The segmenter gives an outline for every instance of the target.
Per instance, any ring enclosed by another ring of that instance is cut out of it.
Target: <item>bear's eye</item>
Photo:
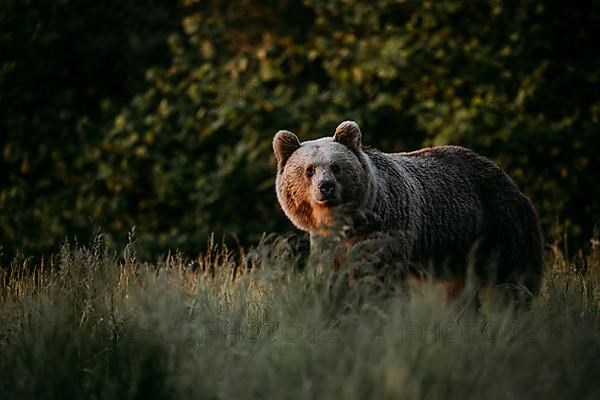
[[[314,166],[310,166],[306,168],[306,175],[307,177],[311,177],[313,176],[315,171]]]
[[[331,171],[335,174],[337,174],[340,170],[340,169],[339,165],[335,164],[334,163],[331,167]]]

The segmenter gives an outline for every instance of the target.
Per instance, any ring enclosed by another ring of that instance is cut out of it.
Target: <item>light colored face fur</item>
[[[300,229],[310,232],[323,228],[332,223],[332,209],[342,204],[360,207],[366,202],[373,178],[368,159],[361,149],[361,133],[357,124],[349,120],[339,125],[334,136],[300,143],[296,135],[288,131],[280,131],[274,136],[273,147],[278,163],[276,186],[278,200],[289,219]]]

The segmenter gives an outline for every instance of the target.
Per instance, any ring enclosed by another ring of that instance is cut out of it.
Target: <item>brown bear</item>
[[[537,214],[527,197],[521,193],[510,177],[490,160],[465,148],[456,146],[440,146],[403,153],[384,153],[362,145],[360,128],[354,121],[345,121],[338,126],[333,136],[302,142],[291,132],[283,130],[276,133],[272,144],[277,161],[276,193],[280,205],[293,224],[313,237],[327,233],[340,214],[348,216],[371,214],[376,222],[371,225],[371,232],[398,233],[404,242],[402,248],[412,265],[445,265],[436,271],[443,278],[466,278],[468,260],[473,260],[476,277],[496,285],[504,284],[524,286],[534,295],[539,289],[542,272],[542,239]]]

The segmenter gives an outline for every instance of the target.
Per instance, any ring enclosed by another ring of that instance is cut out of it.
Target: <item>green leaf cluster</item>
[[[291,129],[304,140],[331,134],[339,122],[348,118],[360,122],[365,142],[386,151],[409,151],[424,145],[458,144],[469,147],[497,161],[536,204],[547,239],[554,240],[567,232],[577,246],[590,236],[600,217],[599,172],[600,60],[596,42],[600,32],[600,2],[484,1],[338,0],[201,2],[184,0],[168,15],[166,2],[138,8],[159,13],[150,23],[135,13],[131,17],[147,30],[140,41],[147,57],[134,61],[126,50],[102,65],[91,63],[78,67],[89,74],[115,62],[133,61],[137,75],[124,75],[121,68],[108,77],[129,87],[124,92],[108,86],[95,104],[83,104],[70,88],[82,89],[76,82],[52,83],[55,94],[35,91],[43,75],[35,75],[31,85],[10,82],[16,70],[24,77],[47,65],[34,61],[33,50],[24,58],[14,49],[22,44],[8,32],[1,41],[14,46],[0,69],[4,131],[8,133],[1,160],[6,171],[0,190],[0,235],[6,247],[44,251],[68,234],[88,234],[94,224],[121,238],[135,224],[142,249],[151,255],[173,248],[194,252],[203,246],[209,233],[233,235],[243,242],[256,240],[262,232],[291,230],[291,226],[277,209],[274,191],[274,163],[270,143],[276,129]],[[148,56],[158,54],[145,40],[167,30],[169,53],[163,62]],[[14,94],[40,102],[30,115],[15,109],[9,101]],[[116,30],[109,24],[98,29],[108,37],[129,37],[136,24]],[[36,42],[41,49],[65,49],[47,34]],[[71,68],[79,59],[46,55],[48,60]],[[18,28],[35,38],[37,18]],[[90,34],[84,22],[61,36]],[[9,8],[1,19],[17,18]],[[146,82],[126,83],[133,76]],[[80,3],[67,0],[67,9]],[[60,17],[72,23],[74,15]],[[91,20],[93,12],[81,16]]]

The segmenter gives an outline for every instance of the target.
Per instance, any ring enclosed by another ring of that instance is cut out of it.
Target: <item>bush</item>
[[[0,251],[11,255],[18,251],[30,256],[54,249],[67,236],[79,235],[85,240],[90,237],[94,226],[93,206],[83,194],[95,182],[97,170],[90,155],[95,153],[116,111],[130,100],[131,96],[144,87],[144,72],[148,65],[164,65],[168,60],[167,34],[177,30],[179,9],[170,1],[105,1],[99,4],[78,0],[47,1],[5,0],[0,7],[0,54],[0,222]]]
[[[38,251],[50,248],[65,235],[77,232],[87,235],[96,224],[120,241],[132,225],[137,225],[143,254],[157,254],[172,248],[194,253],[204,246],[207,233],[232,235],[242,242],[253,242],[265,231],[284,231],[292,228],[277,209],[273,186],[274,162],[269,143],[275,130],[284,128],[296,131],[303,139],[331,134],[340,120],[355,119],[362,125],[366,142],[387,151],[413,150],[423,145],[456,144],[467,146],[497,161],[531,198],[538,209],[547,240],[555,240],[567,232],[575,249],[590,235],[600,217],[600,203],[595,193],[600,187],[594,173],[598,169],[600,94],[600,60],[593,50],[600,20],[597,0],[574,4],[559,3],[479,1],[400,2],[384,0],[374,2],[342,1],[267,2],[259,0],[201,3],[191,0],[182,1],[182,31],[169,36],[170,61],[164,66],[147,63],[145,87],[115,114],[105,113],[104,125],[67,121],[47,128],[64,134],[51,140],[58,158],[43,174],[22,176],[26,160],[50,159],[28,142],[20,156],[12,156],[7,181],[2,190],[2,238],[9,251],[16,248]],[[12,125],[10,147],[22,140],[23,131]]]

